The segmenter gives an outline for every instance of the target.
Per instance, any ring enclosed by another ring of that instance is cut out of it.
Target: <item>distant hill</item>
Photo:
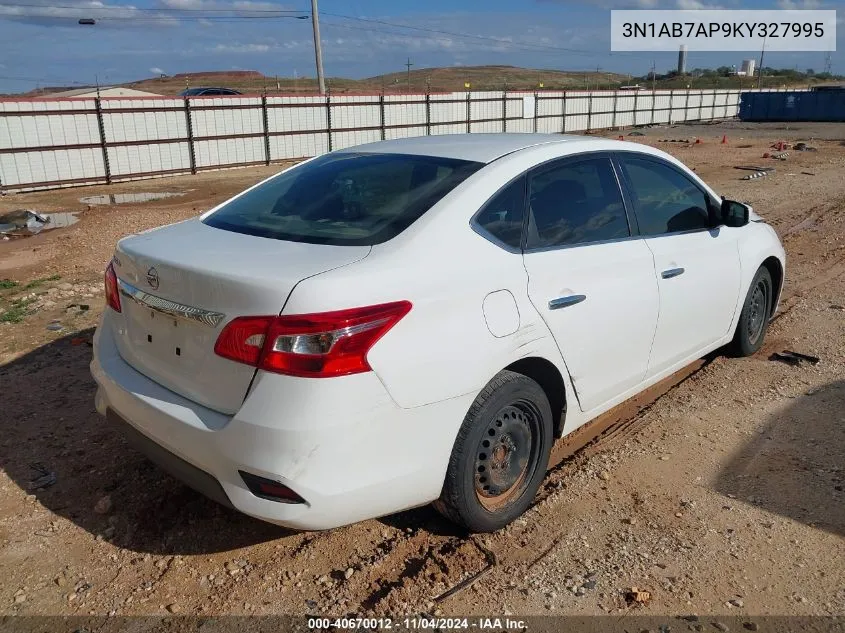
[[[575,89],[615,88],[623,84],[634,83],[650,88],[652,84],[649,79],[631,79],[629,75],[596,71],[572,71],[488,65],[490,66],[462,66],[414,69],[410,73],[410,91],[420,93],[428,89],[433,92],[463,91],[467,82],[473,91],[500,90],[506,87],[510,90]],[[120,85],[131,88],[163,95],[177,95],[187,87],[213,86],[231,88],[247,94],[274,93],[316,93],[317,83],[314,77],[289,78],[265,75],[257,71],[207,71],[144,79]],[[397,72],[358,80],[332,77],[325,80],[330,91],[336,94],[353,93],[401,93],[409,91],[408,72]],[[699,77],[694,79],[685,77],[658,78],[654,84],[657,89],[697,88],[748,88],[754,80],[735,77]],[[763,86],[768,87],[796,86],[806,87],[807,81],[798,82],[782,77],[763,77]],[[17,96],[42,96],[80,86],[64,87],[44,87]]]
[[[432,92],[446,92],[465,89],[465,83],[470,83],[472,90],[500,90],[506,86],[512,90],[527,90],[540,89],[541,82],[546,89],[577,88],[618,85],[626,80],[626,76],[609,73],[531,69],[509,66],[457,66],[459,67],[414,69],[410,74],[412,92],[425,92],[427,84]],[[289,93],[293,92],[312,93],[317,90],[316,77],[275,77],[255,71],[208,71],[191,73],[179,73],[171,76],[150,78],[122,84],[123,86],[164,95],[177,95],[187,87],[210,86],[231,88],[245,93],[278,92]],[[376,92],[399,93],[408,91],[408,74],[404,71],[357,80],[335,77],[326,78],[329,91],[339,94],[353,92]],[[40,96],[70,88],[66,87],[45,87],[19,96]]]
[[[430,85],[432,91],[444,91],[465,90],[465,84],[469,82],[471,90],[501,90],[505,87],[512,90],[556,89],[575,89],[619,84],[627,81],[627,75],[603,72],[579,71],[567,71],[548,69],[532,69],[510,66],[456,66],[452,67],[427,68],[410,71],[411,89],[424,90],[426,85]],[[401,90],[408,90],[408,72],[397,72],[361,80],[376,86]]]

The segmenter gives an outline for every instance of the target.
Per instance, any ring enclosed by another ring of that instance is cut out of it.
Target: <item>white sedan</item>
[[[121,239],[105,276],[108,305],[96,334],[92,372],[98,384],[96,407],[152,459],[197,490],[248,515],[298,529],[326,529],[434,502],[440,512],[472,531],[495,531],[528,508],[545,474],[553,442],[705,354],[727,344],[739,356],[759,350],[783,285],[785,254],[774,230],[744,204],[723,199],[675,158],[645,145],[576,136],[521,134],[475,134],[391,140],[332,152],[285,170],[196,218]]]

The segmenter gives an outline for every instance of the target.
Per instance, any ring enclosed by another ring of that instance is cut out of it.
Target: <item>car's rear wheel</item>
[[[759,350],[763,343],[768,326],[774,296],[772,278],[767,268],[761,267],[757,272],[751,284],[742,309],[732,345],[732,351],[739,356],[750,356]]]
[[[440,499],[435,503],[435,507],[448,518],[474,532],[490,532],[500,529],[522,514],[530,505],[545,474],[553,439],[552,414],[548,399],[543,390],[535,381],[521,374],[503,370],[493,378],[478,396],[464,419],[453,449]]]

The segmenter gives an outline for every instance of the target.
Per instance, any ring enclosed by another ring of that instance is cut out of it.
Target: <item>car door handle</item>
[[[563,297],[557,298],[549,301],[548,306],[550,310],[554,310],[574,305],[584,301],[586,299],[586,295],[571,295]]]
[[[663,279],[667,279],[679,276],[685,272],[685,268],[673,268],[662,271],[661,276]]]

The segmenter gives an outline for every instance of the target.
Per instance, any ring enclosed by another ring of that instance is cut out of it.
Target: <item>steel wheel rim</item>
[[[494,512],[509,504],[520,497],[533,477],[536,467],[540,444],[540,415],[536,407],[526,401],[519,401],[501,408],[488,424],[476,449],[474,468],[475,493],[480,503],[486,510]]]
[[[760,280],[755,287],[752,293],[749,308],[749,314],[746,326],[746,330],[749,342],[753,345],[757,342],[764,328],[767,309],[767,288],[764,281]]]

